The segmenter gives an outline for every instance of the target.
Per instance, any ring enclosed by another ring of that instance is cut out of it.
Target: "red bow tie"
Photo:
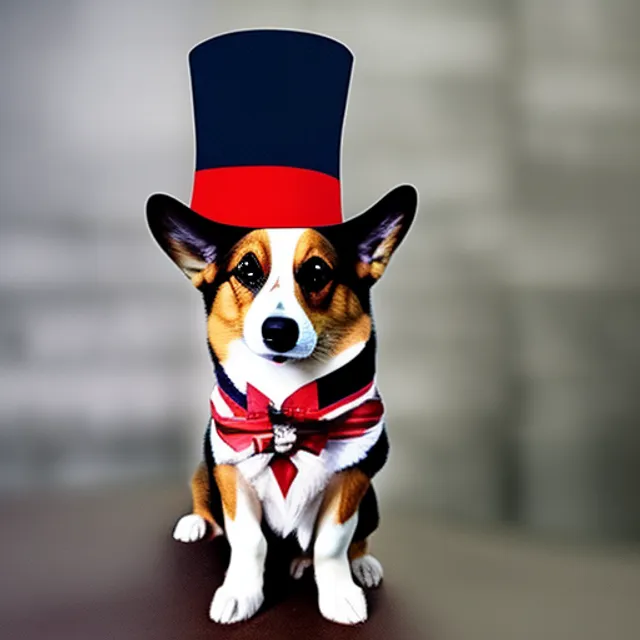
[[[319,408],[317,383],[312,382],[297,391],[286,399],[279,410],[275,410],[269,398],[249,384],[247,388],[247,410],[237,404],[218,386],[220,395],[233,414],[233,417],[221,416],[211,401],[211,411],[217,431],[223,441],[236,451],[242,451],[252,445],[254,453],[276,452],[269,464],[285,498],[298,470],[289,457],[299,450],[304,450],[316,455],[320,454],[330,439],[346,439],[360,436],[379,422],[383,414],[383,405],[379,398],[370,399],[334,419],[324,420],[324,416],[364,396],[373,387],[373,381],[360,390],[327,407]]]

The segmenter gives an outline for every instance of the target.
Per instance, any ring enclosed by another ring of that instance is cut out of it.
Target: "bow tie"
[[[383,414],[383,407],[379,397],[369,399],[333,419],[325,419],[326,415],[348,404],[355,402],[369,392],[373,386],[373,381],[360,390],[327,407],[319,408],[318,385],[313,381],[295,392],[284,401],[280,409],[275,409],[269,398],[250,384],[247,388],[247,408],[240,406],[218,386],[220,396],[231,411],[233,416],[222,416],[211,401],[211,412],[218,434],[224,442],[236,451],[243,451],[252,445],[254,453],[274,453],[269,465],[285,498],[298,472],[297,468],[290,458],[296,452],[302,450],[319,456],[329,440],[340,440],[361,436],[369,429],[377,425]]]

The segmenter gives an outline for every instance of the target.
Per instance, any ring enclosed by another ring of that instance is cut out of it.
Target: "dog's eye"
[[[239,262],[232,272],[235,277],[245,286],[250,289],[258,289],[264,280],[264,273],[256,256],[252,253],[248,253]]]
[[[301,265],[296,275],[296,280],[304,291],[311,293],[316,293],[322,290],[332,280],[332,269],[325,261],[318,257],[312,257]]]

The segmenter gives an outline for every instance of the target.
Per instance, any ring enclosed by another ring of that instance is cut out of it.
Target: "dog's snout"
[[[297,322],[291,318],[281,317],[269,317],[264,322],[262,326],[262,336],[265,344],[274,351],[281,353],[291,350],[296,345],[299,335],[299,328]]]

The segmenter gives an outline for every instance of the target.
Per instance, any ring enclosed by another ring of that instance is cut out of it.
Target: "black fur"
[[[149,228],[153,236],[160,246],[188,277],[192,276],[185,267],[184,256],[179,254],[175,247],[179,247],[182,253],[205,266],[214,262],[220,265],[229,251],[241,238],[252,230],[251,228],[239,227],[218,223],[203,217],[172,197],[165,194],[155,194],[147,200],[147,219]],[[209,286],[209,293],[216,288]]]

